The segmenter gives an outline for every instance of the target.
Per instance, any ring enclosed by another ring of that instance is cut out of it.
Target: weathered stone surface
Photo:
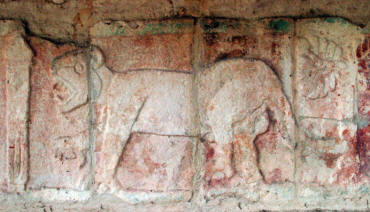
[[[2,5],[9,5],[8,10],[16,13],[24,22],[0,20],[0,211],[123,211],[206,211],[307,210],[369,210],[370,189],[369,166],[369,48],[369,27],[361,29],[348,20],[337,18],[304,19],[274,18],[251,20],[233,20],[211,17],[190,19],[129,21],[137,11],[148,10],[148,16],[153,17],[192,15],[227,15],[233,7],[235,17],[251,15],[288,13],[289,9],[282,6],[288,1],[279,1],[275,11],[263,11],[265,1],[167,1],[160,8],[152,2],[48,0],[42,1],[0,1],[0,16],[6,16]],[[49,21],[43,14],[46,10],[55,12]],[[125,5],[131,7],[143,3],[140,7],[129,11]],[[52,38],[52,42],[41,38],[37,34]],[[113,11],[106,15],[100,13],[108,8]],[[346,7],[347,1],[332,8]],[[301,1],[295,1],[291,6],[299,4],[305,8]],[[22,7],[30,7],[23,13]],[[35,9],[41,15],[33,15]],[[317,8],[316,2],[308,1]],[[256,6],[248,9],[247,4]]]
[[[307,1],[303,0],[297,0],[293,1],[287,0],[275,0],[273,4],[268,0],[227,0],[223,1],[217,0],[207,0],[203,2],[203,14],[207,16],[237,18],[253,18],[264,17],[299,16],[314,16],[318,15],[341,16],[358,20],[362,18],[357,14],[368,14],[369,10],[367,3],[362,1],[340,0],[329,0],[321,1],[311,0]],[[362,12],[356,13],[357,9],[363,10]],[[366,15],[365,16],[363,20],[366,20]]]
[[[155,1],[149,0],[138,0],[134,1],[126,0],[43,0],[36,1],[23,0],[2,0],[0,3],[0,18],[11,18],[25,20],[32,32],[51,38],[59,40],[75,40],[79,42],[84,42],[88,41],[88,28],[100,21],[107,20],[138,20],[159,19],[183,17],[214,17],[256,19],[270,17],[307,17],[336,16],[343,17],[357,24],[366,25],[369,19],[370,9],[367,1],[361,0],[325,0],[321,1],[313,0],[276,0],[272,4],[270,0],[229,0],[225,1],[215,0],[159,0]]]
[[[110,190],[115,191],[120,190],[127,191],[131,189],[168,191],[179,189],[188,189],[191,172],[185,174],[178,178],[167,179],[170,173],[174,174],[175,169],[189,171],[189,164],[184,162],[190,160],[189,147],[192,139],[181,137],[185,136],[194,136],[194,130],[193,121],[195,113],[193,109],[192,96],[192,78],[191,74],[159,71],[134,71],[126,73],[111,73],[107,70],[100,74],[103,83],[109,83],[109,75],[112,79],[109,85],[97,99],[96,108],[100,111],[97,115],[97,137],[96,144],[97,166],[96,180],[100,191]],[[150,167],[150,164],[143,164],[132,152],[127,152],[128,148],[140,152],[140,159],[151,157],[159,163],[164,163],[166,156],[160,156],[165,145],[167,153],[175,152],[185,160],[181,162],[169,162],[163,166],[168,166],[165,172],[161,166]],[[140,165],[153,169],[145,177],[142,173],[145,168]],[[140,178],[141,173],[141,184],[134,185],[133,178]],[[164,180],[159,183],[154,180],[155,176]],[[161,144],[154,148],[157,142]],[[142,133],[151,135],[140,135]],[[120,196],[124,196],[121,191]]]
[[[370,34],[366,34],[364,39],[362,43],[357,48],[356,54],[358,61],[357,88],[358,95],[357,98],[358,121],[357,142],[357,150],[359,154],[361,164],[360,165],[360,172],[366,176],[370,178],[370,125],[369,127],[370,119]]]
[[[117,180],[124,190],[133,191],[156,191],[187,190],[191,190],[191,180],[192,174],[191,165],[192,143],[193,139],[184,137],[174,136],[161,136],[146,134],[133,134],[127,142],[126,146],[122,155],[122,159],[117,168]]]
[[[105,57],[107,66],[114,71],[119,72],[142,69],[158,69],[184,71],[191,71],[191,51],[193,24],[192,20],[181,20],[177,21],[164,21],[142,22],[101,22],[92,27],[90,31],[92,39],[92,43],[103,50]]]
[[[0,81],[0,120],[1,124],[0,129],[0,190],[7,190],[11,191],[18,190],[23,190],[25,184],[27,180],[28,168],[28,132],[27,127],[28,115],[29,83],[29,72],[32,56],[32,52],[23,38],[24,33],[21,22],[11,21],[0,21],[0,68],[1,72]]]
[[[292,38],[294,31],[294,22],[290,19],[266,19],[258,21],[245,21],[218,19],[202,19],[200,23],[204,35],[202,35],[204,48],[203,65],[208,65],[220,60],[236,57],[257,58],[262,60],[268,64],[279,77],[283,83],[282,86],[289,100],[292,101],[292,89],[291,84],[293,67],[292,66],[291,52],[292,42]]]
[[[205,167],[205,175],[206,187],[236,187],[264,180],[269,183],[289,181],[293,180],[294,154],[293,155],[294,142],[293,138],[294,122],[289,102],[283,92],[281,84],[277,77],[269,67],[263,62],[258,60],[238,59],[229,59],[215,64],[200,74],[199,95],[201,126],[201,134],[204,140],[206,162]]]
[[[89,69],[87,55],[85,49],[79,49],[71,45],[66,45],[56,46],[48,41],[37,38],[31,37],[29,41],[36,54],[31,76],[30,123],[30,178],[28,184],[28,188],[37,189],[44,187],[53,188],[65,188],[81,190],[86,188],[88,183],[88,173],[89,173],[87,157],[89,147],[88,124],[88,83],[87,78]]]
[[[345,185],[351,183],[357,183],[360,181],[359,170],[359,159],[357,155],[356,144],[356,131],[357,127],[355,124],[348,122],[340,122],[333,120],[328,120],[316,118],[307,118],[300,121],[300,125],[306,137],[302,138],[305,144],[301,157],[304,161],[300,167],[299,165],[299,178],[301,182],[316,183],[321,185],[338,184]]]
[[[301,130],[300,140],[302,144],[299,151],[301,160],[298,164],[299,180],[306,183],[315,183],[319,185],[342,185],[357,184],[368,181],[360,173],[361,167],[360,160],[365,160],[360,156],[361,137],[357,131],[358,119],[356,104],[357,80],[357,65],[356,50],[362,38],[359,28],[341,19],[333,18],[315,19],[302,20],[297,22],[297,59],[296,82],[297,91],[296,112]],[[362,151],[368,151],[361,147]]]
[[[358,42],[361,38],[360,29],[344,20],[336,18],[328,18],[326,19],[314,19],[302,20],[297,22],[297,32],[298,42],[296,51],[297,61],[296,85],[297,87],[297,115],[302,116],[324,118],[328,118],[340,120],[353,118],[354,112],[354,98],[357,67],[356,57],[355,53],[357,48]]]
[[[171,15],[173,11],[172,9],[173,5],[172,1],[162,0],[157,1],[143,0],[135,1],[125,0],[121,1],[113,0],[115,1],[99,0],[93,1],[93,5],[96,9],[98,11],[102,13],[120,14],[121,13],[126,14],[130,17],[134,17],[137,15],[141,14],[142,18],[152,19],[157,18],[169,16]]]

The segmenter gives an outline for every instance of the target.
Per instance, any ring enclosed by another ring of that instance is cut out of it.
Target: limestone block
[[[135,22],[125,22],[121,21],[113,22],[99,22],[90,29],[90,35],[92,38],[92,43],[100,48],[104,52],[105,58],[105,65],[115,72],[123,72],[132,70],[147,69],[171,70],[191,72],[191,51],[193,24],[192,20],[185,20],[177,21],[169,20],[171,21]]]
[[[89,182],[88,178],[89,171],[88,158],[89,142],[88,115],[89,111],[88,102],[88,78],[89,66],[88,53],[86,49],[81,49],[69,44],[61,45],[56,45],[48,41],[39,38],[31,37],[30,42],[36,54],[32,69],[31,80],[30,119],[31,117],[30,132],[30,178],[28,183],[28,187],[34,189],[39,189],[44,187],[51,188],[58,188],[82,190],[87,188]]]
[[[336,119],[340,120],[353,118],[354,112],[354,98],[357,68],[356,55],[356,51],[358,43],[361,39],[359,27],[351,24],[342,19],[330,18],[325,19],[315,19],[301,20],[297,22],[297,44],[296,48],[297,66],[296,74],[297,98],[297,115],[301,116]]]
[[[19,191],[23,190],[28,177],[28,115],[29,85],[29,80],[31,61],[33,55],[31,50],[23,37],[24,33],[22,24],[16,21],[2,20],[0,22],[0,114],[0,171],[0,191]]]
[[[358,56],[357,49],[363,39],[360,28],[340,18],[326,18],[324,19],[309,19],[297,21],[297,38],[296,55],[297,59],[296,80],[297,97],[296,104],[296,114],[299,120],[300,130],[300,155],[301,161],[297,164],[300,182],[335,186],[339,185],[344,186],[351,184],[360,184],[367,181],[360,172],[360,159],[364,164],[363,152],[368,151],[360,145],[363,138],[357,130],[361,123],[357,111],[364,110],[360,103],[357,103],[357,96],[361,95],[357,84]]]

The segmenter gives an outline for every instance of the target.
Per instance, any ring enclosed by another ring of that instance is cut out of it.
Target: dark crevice
[[[89,42],[85,41],[84,42],[80,42],[76,40],[70,39],[55,39],[49,36],[47,36],[35,33],[29,28],[28,21],[24,19],[4,19],[7,20],[20,20],[23,25],[25,32],[26,36],[33,37],[35,37],[46,40],[50,42],[56,46],[60,46],[68,44],[71,44],[77,47],[84,48],[88,47],[90,45]]]
[[[197,135],[189,135],[173,134],[163,134],[151,132],[137,131],[132,131],[131,133],[146,135],[164,136],[167,137],[180,137],[195,138],[199,138],[199,136]]]
[[[258,171],[260,174],[264,183],[267,183],[266,178],[262,170],[260,162],[261,160],[261,153],[259,148],[258,147],[257,142],[259,138],[260,137],[266,134],[274,127],[273,125],[274,121],[272,113],[272,111],[267,107],[266,109],[268,117],[268,126],[265,132],[262,133],[257,135],[256,136],[253,141],[253,143],[256,153],[256,163]]]
[[[163,72],[172,73],[189,74],[193,74],[193,72],[191,71],[182,71],[178,70],[164,69],[158,69],[144,68],[132,69],[128,69],[121,71],[117,71],[110,67],[105,64],[108,69],[113,73],[118,74],[123,74],[133,72]]]

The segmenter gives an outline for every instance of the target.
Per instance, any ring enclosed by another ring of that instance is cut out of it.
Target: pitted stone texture
[[[357,66],[355,53],[358,45],[359,40],[361,40],[360,28],[342,19],[336,18],[328,18],[326,19],[310,19],[297,21],[297,32],[298,42],[296,51],[297,61],[296,79],[297,93],[297,115],[311,117],[328,118],[340,120],[353,118],[354,114],[354,98],[356,79]]]
[[[361,182],[359,171],[360,165],[356,147],[356,132],[357,126],[350,122],[340,122],[333,120],[328,120],[316,118],[308,118],[300,121],[301,128],[304,134],[301,138],[304,142],[304,145],[301,157],[303,161],[301,165],[299,165],[299,178],[301,182],[312,183],[316,183],[322,185],[333,185],[337,184],[344,185]]]
[[[159,0],[155,1],[147,0],[139,0],[135,1],[125,0],[94,0],[93,3],[94,9],[100,14],[105,14],[112,19],[140,20],[141,19],[157,19],[169,17],[177,17],[193,15],[194,16],[199,16],[202,8],[201,6],[202,2],[198,0]]]
[[[302,207],[309,208],[313,208],[313,207],[330,210],[368,210],[369,188],[368,184],[362,185],[348,185],[344,187],[338,186],[325,186],[314,184],[309,184],[305,185],[299,184],[300,188],[296,190],[298,190],[297,195],[298,199],[297,203]]]
[[[29,72],[31,64],[32,52],[23,38],[24,33],[22,25],[19,21],[0,21],[0,87],[0,168],[1,172],[0,177],[0,191],[19,191],[23,190],[28,177],[28,136],[27,132],[29,85]]]
[[[196,17],[217,17],[232,18],[255,19],[270,17],[309,17],[332,16],[343,17],[357,24],[366,25],[369,19],[370,9],[367,1],[361,0],[325,0],[321,1],[313,0],[297,0],[293,1],[289,0],[275,0],[272,4],[270,0],[229,0],[225,1],[217,0],[138,0],[134,1],[130,0],[41,0],[37,1],[23,0],[2,0],[0,3],[0,10],[1,18],[21,19],[28,23],[30,30],[34,33],[42,36],[59,40],[72,40],[83,43],[88,41],[88,28],[100,21],[109,20],[142,20],[187,17],[191,16]],[[56,4],[51,2],[65,2],[61,4]]]
[[[31,37],[30,43],[36,54],[31,76],[30,137],[30,178],[28,184],[29,188],[36,189],[44,187],[53,188],[64,188],[81,190],[86,188],[88,183],[88,171],[87,154],[89,147],[88,124],[88,106],[87,102],[88,86],[87,80],[88,72],[88,58],[85,49],[79,49],[71,45],[66,45],[56,46],[48,41],[37,38]]]
[[[161,136],[194,136],[194,130],[193,121],[195,113],[193,110],[192,96],[192,75],[183,73],[178,73],[159,71],[135,71],[126,73],[114,73],[109,87],[106,94],[102,93],[97,102],[97,107],[101,109],[101,113],[97,115],[97,127],[98,133],[96,143],[97,165],[96,181],[99,186],[99,190],[104,191],[105,189],[118,190],[127,188],[128,184],[122,187],[117,184],[117,175],[116,171],[120,163],[125,157],[122,158],[122,152],[127,155],[129,161],[135,160],[132,154],[124,150],[130,145],[133,149],[140,148],[145,148],[139,142],[143,142],[147,145],[155,145],[150,143],[157,141],[166,143],[166,139],[160,137],[156,138],[155,135]],[[134,133],[148,133],[153,135],[140,139],[140,136],[132,137]],[[178,144],[179,146],[175,145],[167,150],[169,152],[176,151],[177,148],[181,148],[183,144]],[[161,154],[162,150],[159,145],[159,149],[153,149],[153,155]],[[187,155],[186,150],[184,153],[178,152],[179,155]],[[133,139],[132,143],[127,144],[131,138]],[[161,182],[156,186],[161,188]],[[99,100],[100,98],[105,99],[105,102]],[[141,172],[138,166],[137,173]],[[156,172],[161,171],[159,166]],[[178,139],[185,142],[186,139]],[[122,161],[124,168],[126,164]],[[120,178],[123,184],[124,179]]]
[[[206,162],[205,167],[205,175],[206,187],[213,188],[231,188],[257,182],[265,181],[269,183],[278,182],[293,181],[294,156],[293,152],[294,144],[293,136],[294,122],[291,109],[288,101],[282,90],[281,83],[271,69],[263,62],[244,59],[229,59],[215,64],[200,74],[199,79],[199,96],[201,127],[201,134],[204,140]]]
[[[368,15],[362,18],[355,13],[356,9],[364,10],[358,14],[368,14],[369,9],[366,3],[362,1],[344,0],[332,0],[318,1],[312,0],[308,1],[302,0],[297,0],[293,1],[287,0],[275,0],[273,4],[268,0],[230,0],[226,1],[214,0],[206,0],[202,2],[202,11],[205,16],[236,18],[247,18],[270,17],[293,16],[303,16],[307,17],[328,15],[331,16],[338,16],[347,17],[352,20],[356,19],[357,20],[361,19],[366,22],[368,19]]]
[[[124,0],[95,0],[92,5],[101,13],[115,14],[117,17],[120,14],[125,14],[129,17],[133,18],[139,16],[142,18],[151,19],[159,18],[169,16],[173,13],[172,8],[173,8],[172,1],[162,0],[157,1],[143,0],[136,1]]]
[[[104,53],[106,61],[106,65],[114,71],[119,72],[142,69],[159,69],[164,70],[191,71],[191,52],[193,24],[192,20],[180,20],[178,21],[164,21],[142,22],[109,22],[107,23],[101,22],[92,27],[90,31],[92,39],[92,43],[102,49]]]

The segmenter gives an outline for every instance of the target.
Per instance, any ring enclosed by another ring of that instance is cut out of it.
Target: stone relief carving
[[[94,78],[102,83],[99,89],[102,91],[96,100],[97,152],[97,165],[96,180],[100,191],[117,191],[121,190],[130,191],[145,190],[166,191],[180,189],[189,190],[191,177],[190,164],[186,161],[190,160],[193,142],[192,122],[194,113],[192,108],[191,97],[192,82],[190,74],[161,71],[144,70],[119,73],[111,72],[104,65]],[[175,154],[176,150],[182,150],[176,155],[180,158],[174,160],[167,160],[166,155],[161,153],[166,145],[168,153]],[[140,152],[138,157],[125,150],[131,148]],[[164,181],[158,184],[152,181],[156,176]],[[154,142],[163,143],[158,148],[154,146]],[[142,175],[141,171],[147,171],[152,170],[146,175]],[[136,172],[127,172],[136,166]],[[182,175],[176,175],[177,171],[188,174]],[[135,182],[139,177],[142,183]],[[153,163],[162,165],[153,167]],[[133,179],[130,182],[124,179]],[[143,162],[142,157],[146,158]]]
[[[6,150],[2,153],[0,165],[3,171],[2,175],[8,175],[3,178],[0,175],[0,190],[4,188],[9,191],[22,191],[28,178],[28,132],[27,128],[28,114],[29,82],[29,69],[31,64],[32,52],[22,36],[24,30],[21,30],[20,23],[11,21],[1,21],[0,26],[1,30],[0,45],[1,50],[0,55],[1,70],[0,95],[1,100],[0,119],[1,124],[0,129],[1,138],[0,143],[1,150]]]
[[[54,99],[57,103],[60,110],[63,114],[69,113],[76,109],[81,107],[87,104],[88,85],[87,78],[87,54],[84,53],[84,50],[79,50],[75,51],[69,52],[68,53],[53,60],[52,68],[53,72],[53,89]]]
[[[297,55],[297,76],[296,81],[297,95],[296,106],[300,129],[299,138],[302,144],[298,150],[300,156],[297,160],[297,175],[300,182],[321,185],[345,185],[362,182],[359,172],[360,162],[358,158],[357,130],[355,102],[357,101],[356,94],[359,84],[357,83],[355,50],[362,37],[359,28],[339,19],[312,20],[301,20],[296,30],[298,36],[296,49]]]
[[[310,42],[307,38],[301,38],[302,42],[307,42],[307,47],[306,52],[304,55],[305,62],[303,66],[301,83],[302,82],[303,91],[302,95],[309,99],[315,100],[313,99],[323,98],[327,96],[329,92],[336,90],[337,78],[337,72],[346,67],[345,63],[342,62],[341,59],[343,55],[343,50],[338,44],[331,40],[318,36],[314,36],[314,44]]]
[[[334,120],[328,120],[317,118],[305,118],[300,121],[300,126],[305,136],[301,138],[307,141],[303,144],[302,156],[304,169],[301,169],[300,176],[301,181],[306,182],[315,182],[321,184],[346,184],[349,182],[358,182],[359,161],[357,156],[355,144],[356,138],[356,125],[349,122],[341,122]]]
[[[30,188],[37,188],[41,187],[85,189],[91,181],[89,179],[91,158],[89,126],[89,83],[88,79],[100,66],[99,62],[96,58],[90,61],[91,57],[96,52],[94,48],[76,48],[67,45],[58,47],[48,42],[36,39],[31,39],[31,43],[37,54],[33,71],[31,107],[31,118],[32,124],[30,129],[31,135],[31,143],[35,152],[31,156],[31,178],[29,184]],[[48,159],[39,155],[40,153],[48,155]],[[41,169],[40,165],[46,167]]]
[[[256,138],[266,132],[272,122],[277,122],[278,130],[281,139],[277,142],[284,147],[276,151],[284,151],[287,155],[292,154],[294,143],[291,137],[294,127],[294,122],[289,103],[282,90],[280,81],[271,69],[264,62],[244,59],[232,59],[220,62],[207,69],[200,76],[200,85],[199,89],[200,97],[201,132],[206,146],[206,179],[208,186],[225,185],[234,186],[238,184],[244,184],[263,180],[263,167],[259,166],[262,156],[260,155],[255,143]]]

